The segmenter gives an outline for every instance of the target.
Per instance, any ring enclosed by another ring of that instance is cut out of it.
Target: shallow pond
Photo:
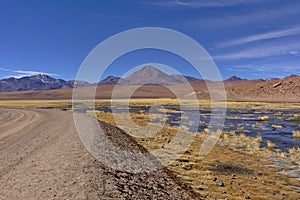
[[[300,131],[300,109],[288,110],[274,110],[252,109],[227,109],[225,121],[223,128],[223,132],[229,132],[234,131],[237,135],[242,134],[255,138],[261,136],[263,140],[260,147],[262,148],[267,146],[267,141],[269,141],[276,145],[275,151],[281,150],[285,152],[294,147],[300,147],[300,139],[293,138],[293,131]],[[211,115],[211,110],[207,109],[202,109],[198,111],[188,109],[181,111],[179,106],[164,105],[164,109],[160,108],[156,110],[157,116],[167,115],[167,120],[165,123],[171,126],[180,126],[181,118],[183,113],[196,113],[198,119],[200,119],[197,132],[204,132],[210,127]],[[274,163],[274,167],[278,167],[283,170],[278,173],[287,174],[293,177],[297,180],[300,180],[299,162],[292,162],[287,159],[281,159],[275,158]],[[150,106],[142,107],[137,106],[135,107],[130,107],[129,111],[138,114],[142,113],[145,114],[149,113]],[[102,106],[95,109],[99,111],[111,113],[112,111],[111,107],[107,106]],[[114,112],[119,113],[127,112],[127,109],[120,107],[114,108]],[[80,109],[76,111],[84,113],[92,109]],[[187,114],[191,117],[185,121],[193,121],[195,116]],[[156,118],[152,123],[161,123],[160,119]],[[293,188],[300,191],[300,187],[295,187]],[[293,167],[285,171],[288,167]],[[188,122],[185,126],[189,127]]]
[[[247,109],[227,109],[225,122],[223,128],[223,132],[235,131],[236,134],[244,134],[251,137],[261,136],[264,141],[261,147],[265,147],[267,139],[268,140],[275,144],[280,149],[284,151],[294,147],[300,147],[300,139],[293,138],[293,131],[300,131],[300,110],[269,110]],[[155,113],[162,115],[167,114],[167,119],[166,124],[173,126],[180,126],[182,112],[191,112],[191,110],[185,110],[181,112],[179,106],[164,105],[164,110],[158,109]],[[204,132],[209,126],[211,119],[211,111],[207,109],[202,109],[196,112],[200,121],[198,128],[198,132]],[[150,107],[141,107],[137,106],[135,107],[130,107],[129,111],[133,113],[148,113]],[[112,112],[111,108],[107,106],[95,108],[96,110],[104,112]],[[114,108],[114,112],[120,113],[128,111],[124,108],[120,107],[121,108]],[[84,113],[90,109],[86,108],[77,110],[75,111]],[[151,122],[160,123],[159,118]],[[191,116],[191,122],[195,116]]]

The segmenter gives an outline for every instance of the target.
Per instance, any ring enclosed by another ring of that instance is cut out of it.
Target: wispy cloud
[[[234,65],[226,68],[227,71],[230,71],[231,75],[233,73],[237,74],[240,73],[244,74],[247,73],[247,74],[257,78],[268,78],[273,76],[274,77],[279,77],[281,78],[291,74],[295,74],[299,75],[300,65],[284,65],[270,64],[267,64],[263,65]]]
[[[0,68],[0,71],[11,71],[11,70],[4,68]]]
[[[212,18],[199,18],[189,22],[184,22],[187,24],[194,27],[217,28],[221,28],[221,29],[225,27],[243,25],[255,24],[259,23],[270,22],[270,20],[273,20],[288,16],[291,16],[300,12],[300,4],[283,6],[279,9],[276,7],[274,8],[270,8],[269,10],[258,10],[253,12],[249,12],[242,14],[235,14],[229,13],[231,14],[216,17]]]
[[[227,41],[225,42],[223,42],[217,45],[218,48],[229,47],[233,46],[240,45],[256,41],[265,40],[275,38],[285,37],[288,36],[300,34],[300,26],[296,27],[280,30],[268,32],[267,33],[257,34],[245,37]]]
[[[232,53],[224,54],[213,56],[214,59],[223,60],[232,60],[250,58],[261,58],[279,55],[284,55],[288,54],[293,55],[297,54],[299,51],[300,46],[300,42],[298,41],[290,41],[285,43],[275,42],[269,43],[257,45],[258,46],[248,47],[247,49],[241,50],[236,51]]]
[[[298,50],[293,50],[289,52],[290,54],[296,56],[300,56],[300,51]]]
[[[14,73],[18,73],[20,74],[27,75],[31,76],[29,75],[34,75],[43,74],[51,76],[59,76],[58,74],[48,73],[37,71],[31,71],[17,70],[13,70]]]
[[[41,74],[52,76],[61,76],[57,74],[43,72],[37,71],[18,70],[11,69],[5,68],[0,68],[0,72],[1,71],[5,72],[5,75],[0,77],[2,78],[6,78],[11,77],[20,78],[20,77],[36,75]]]
[[[148,2],[146,3],[154,6],[165,7],[182,7],[201,8],[205,8],[222,7],[226,7],[239,5],[255,3],[260,2],[265,2],[261,0],[250,0],[252,1],[244,0],[184,0],[175,0],[171,1],[154,1]]]

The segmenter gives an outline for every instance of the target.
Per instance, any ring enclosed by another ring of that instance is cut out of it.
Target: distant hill
[[[114,85],[118,84],[129,85],[172,85],[182,83],[190,82],[198,80],[199,79],[190,76],[186,76],[178,74],[175,74],[169,75],[163,72],[158,69],[151,66],[146,66],[141,69],[137,71],[125,78],[122,78],[113,76],[109,76],[98,83],[100,85]]]
[[[300,102],[300,76],[295,76],[295,77],[280,79],[274,79],[263,82],[253,81],[249,81],[243,84],[234,84],[226,86],[227,93],[227,97],[233,100],[254,101],[281,101]]]
[[[200,80],[196,78],[191,76],[187,76],[176,74],[171,74],[173,75],[169,75],[171,76],[177,80],[183,83],[186,82],[190,82]]]
[[[265,101],[288,102],[300,102],[300,76],[297,77],[271,81],[267,82],[254,81],[252,80],[232,82],[224,82],[225,87],[228,100],[237,101]],[[71,99],[73,90],[71,87],[66,89],[47,90],[12,92],[4,92],[0,93],[0,100],[44,99]],[[187,97],[191,94],[187,92],[187,87],[192,86],[196,95],[201,100],[203,99],[210,100],[210,93],[207,87],[208,81],[213,89],[217,89],[220,84],[213,84],[216,82],[210,81],[199,80],[188,83],[184,83],[167,86],[176,89],[180,95],[180,96]],[[132,98],[176,98],[170,90],[164,86],[151,84],[153,85],[146,85],[139,88],[132,96]],[[88,99],[94,98],[94,96],[90,96],[96,89],[96,99],[110,99],[116,85],[93,85],[86,87],[78,88],[78,92],[80,97]],[[120,85],[120,92],[115,97],[121,99],[125,97],[127,98],[127,93],[130,88],[134,88],[135,86],[123,84],[125,85]]]
[[[187,93],[187,88],[192,86],[199,99],[210,99],[210,94],[207,86],[207,82],[214,90],[219,87],[219,82],[199,80],[193,77],[183,76],[176,74],[169,75],[151,66],[147,66],[135,72],[126,78],[110,76],[101,81],[97,84],[91,84],[84,81],[66,81],[61,79],[57,79],[46,75],[38,75],[19,78],[9,78],[0,80],[0,99],[68,99],[72,98],[73,87],[78,87],[80,91],[80,95],[84,98],[90,99],[94,97],[88,95],[96,89],[96,98],[101,99],[110,99],[116,83],[121,87],[121,93],[117,95],[119,99],[127,96],[128,89],[135,88],[135,84],[144,85],[133,94],[132,98],[176,98],[168,88],[175,88],[181,96],[188,97],[191,93]],[[229,78],[224,81],[228,100],[249,101],[279,101],[300,102],[300,76],[292,74],[282,79],[273,78],[265,79],[249,80],[234,76]]]
[[[13,92],[18,91],[39,90],[45,90],[62,89],[67,88],[80,87],[89,86],[90,84],[84,81],[66,81],[61,79],[57,79],[44,74],[40,74],[38,75],[30,76],[19,78],[9,78],[0,80],[0,92]]]
[[[261,82],[265,82],[267,80],[263,79],[253,79],[253,81]]]
[[[246,80],[236,76],[232,76],[227,79],[223,81],[226,82],[233,82],[237,81]]]
[[[261,79],[252,79],[254,80],[243,79],[237,76],[232,76],[227,79],[224,80],[224,82],[229,82],[244,81],[251,81],[262,82],[277,81],[279,80],[291,78],[298,77],[298,75],[292,74],[289,75],[281,79],[279,78],[270,77],[265,79],[259,78]]]
[[[45,90],[50,90],[71,88],[78,87],[85,87],[93,85],[84,81],[73,81],[75,80],[68,81],[61,79],[57,79],[44,74],[38,74],[40,75],[28,76],[20,78],[9,78],[0,80],[0,92],[15,92],[22,91]],[[190,76],[184,76],[177,74],[169,75],[155,68],[150,66],[146,66],[132,74],[126,78],[122,78],[113,76],[109,76],[98,83],[98,85],[114,85],[118,84],[133,85],[171,85],[188,82],[199,80]]]
[[[265,82],[273,81],[280,80],[279,78],[269,78],[265,79]]]
[[[190,76],[185,76],[178,74],[169,75],[163,72],[158,69],[151,66],[146,66],[141,69],[135,72],[129,76],[118,82],[122,83],[120,84],[135,85],[174,85],[176,84],[189,82],[197,80],[199,80],[195,78]]]
[[[292,74],[289,75],[285,77],[284,78],[284,79],[291,78],[298,77],[298,75]]]
[[[141,69],[135,72],[129,76],[124,79],[125,80],[124,84],[135,85],[152,85],[150,84],[159,85],[157,84],[164,85],[172,85],[180,83],[182,83],[182,80],[179,80],[179,79],[167,74],[163,72],[158,69],[151,66],[146,66]]]
[[[119,77],[112,76],[108,76],[108,77],[104,79],[97,84],[102,85],[114,85],[119,83],[120,82],[124,82],[125,80]]]
[[[84,87],[89,86],[92,84],[85,81],[73,80],[70,81],[65,81],[69,83],[70,83],[72,88],[77,87]]]

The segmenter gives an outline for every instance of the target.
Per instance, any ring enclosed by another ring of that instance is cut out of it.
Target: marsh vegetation
[[[88,101],[81,101],[75,102],[75,111],[88,114],[113,125],[117,125],[121,122],[121,128],[131,135],[136,135],[139,131],[137,127],[149,127],[143,137],[135,137],[136,141],[150,151],[163,148],[176,136],[179,126],[190,135],[190,127],[196,125],[197,129],[193,143],[175,162],[168,166],[179,177],[191,185],[194,190],[207,197],[236,199],[243,198],[253,198],[298,199],[299,195],[300,180],[300,143],[299,136],[300,128],[299,124],[300,118],[300,103],[273,103],[251,102],[227,102],[227,112],[224,127],[218,143],[206,158],[200,160],[199,149],[204,139],[211,131],[211,103],[207,101],[199,101],[199,121],[195,122],[182,114],[195,108],[188,101],[182,102],[181,107],[176,99],[134,99],[129,101],[129,109],[125,100],[117,100],[113,103],[109,100],[96,100],[95,103]],[[0,102],[0,107],[36,108],[59,109],[73,112],[72,102],[67,100],[59,101],[18,101]],[[157,109],[149,115],[152,105],[163,105]],[[134,124],[126,125],[128,118],[127,109]],[[181,120],[185,120],[186,124],[180,124]],[[118,115],[118,124],[114,119]]]

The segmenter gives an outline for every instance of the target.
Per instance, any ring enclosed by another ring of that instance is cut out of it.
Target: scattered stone
[[[185,151],[185,154],[191,155],[192,154],[192,150],[187,150],[189,151]]]
[[[220,187],[225,187],[225,184],[221,181],[217,181],[217,185]]]
[[[184,169],[190,171],[188,170],[192,170],[194,168],[190,165],[186,166],[185,165]]]
[[[188,163],[190,161],[187,159],[179,159],[179,162]]]
[[[279,86],[283,84],[280,82],[275,84],[274,83],[273,88],[275,88]]]
[[[233,173],[231,179],[236,179],[236,175],[234,174]]]

